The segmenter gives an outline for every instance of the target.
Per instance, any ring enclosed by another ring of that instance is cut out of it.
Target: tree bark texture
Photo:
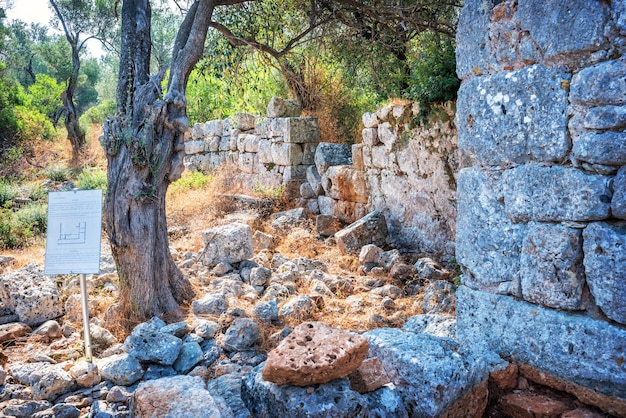
[[[151,317],[178,311],[179,305],[190,301],[194,295],[192,286],[176,266],[169,251],[166,219],[165,200],[168,186],[180,177],[183,170],[184,143],[183,136],[187,126],[185,91],[189,74],[200,57],[214,5],[212,0],[197,0],[190,9],[179,31],[174,48],[167,96],[161,99],[161,83],[164,71],[152,77],[148,74],[150,58],[150,5],[148,0],[124,0],[122,8],[122,47],[117,97],[117,115],[105,121],[103,145],[107,158],[107,171],[108,185],[104,208],[106,229],[120,278],[120,305],[123,317],[140,321]]]

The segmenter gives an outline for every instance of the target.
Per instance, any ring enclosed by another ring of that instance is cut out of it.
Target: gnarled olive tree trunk
[[[190,301],[194,294],[191,285],[176,266],[169,251],[165,207],[167,187],[181,175],[183,168],[183,134],[187,127],[185,91],[189,74],[201,55],[215,0],[197,0],[190,9],[179,31],[174,47],[167,95],[162,100],[160,86],[164,71],[153,77],[149,76],[150,53],[150,28],[151,12],[149,0],[124,0],[122,8],[122,47],[117,95],[117,115],[105,122],[103,145],[107,157],[108,167],[107,171],[108,185],[104,208],[105,224],[121,283],[120,307],[125,318],[138,320],[178,311],[180,304]]]

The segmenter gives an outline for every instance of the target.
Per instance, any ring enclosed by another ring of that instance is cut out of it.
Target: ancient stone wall
[[[248,190],[284,187],[288,196],[292,198],[299,196],[300,184],[305,180],[307,168],[314,163],[313,159],[319,139],[319,130],[316,118],[298,117],[257,117],[244,113],[240,113],[224,120],[216,120],[195,124],[186,137],[185,146],[185,164],[187,169],[196,169],[204,171],[228,163],[233,169],[233,181]]]
[[[608,412],[626,415],[626,222],[626,99],[626,3],[622,1],[467,0],[462,11],[457,36],[457,73],[463,81],[458,96],[456,121],[459,147],[473,156],[475,163],[458,174],[457,259],[464,269],[463,284],[457,295],[458,337],[470,344],[484,344],[502,355],[530,365],[546,373],[597,393],[618,398],[616,407]],[[595,404],[613,403],[603,398]]]
[[[285,187],[289,197],[295,199],[313,215],[321,214],[334,216],[344,223],[352,223],[374,210],[382,212],[387,220],[390,244],[394,247],[423,253],[452,256],[454,252],[456,205],[456,177],[461,159],[458,151],[456,131],[453,123],[454,105],[449,104],[438,109],[438,117],[417,127],[420,109],[412,103],[384,106],[376,112],[363,114],[362,142],[352,146],[327,143],[318,144],[319,138],[317,120],[313,118],[289,117],[256,118],[247,114],[238,114],[225,120],[217,120],[195,125],[188,135],[185,144],[187,169],[207,170],[225,164],[230,164],[234,180],[245,190]],[[270,104],[268,114],[276,115],[275,106]]]
[[[321,213],[336,216],[344,222],[353,222],[370,211],[377,210],[385,214],[390,234],[390,242],[394,247],[431,254],[454,255],[454,246],[456,207],[456,176],[461,160],[457,146],[456,130],[453,125],[454,109],[452,103],[438,109],[438,116],[416,127],[420,110],[418,106],[409,103],[382,107],[376,112],[370,112],[363,115],[362,142],[342,151],[340,145],[328,144],[317,148],[316,163],[324,193],[318,200]],[[346,160],[331,162],[327,156],[347,155]]]

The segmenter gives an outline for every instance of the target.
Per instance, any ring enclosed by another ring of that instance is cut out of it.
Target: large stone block
[[[531,222],[528,226],[523,243],[520,264],[521,287],[523,298],[528,301],[554,308],[574,310],[582,308],[582,294],[585,281],[584,269],[582,263],[583,258],[582,243],[582,231],[559,224],[548,224]]]
[[[626,106],[603,106],[601,107],[596,107],[588,109],[583,121],[584,127],[590,129],[617,129],[626,127]]]
[[[285,118],[275,119],[272,123],[272,128],[281,133],[284,142],[291,143],[319,143],[319,128],[317,118],[311,117],[301,117],[299,118]]]
[[[205,152],[206,145],[204,140],[198,139],[200,140],[194,140],[185,142],[184,147],[185,145],[185,153],[188,155],[201,153]]]
[[[466,347],[462,348],[453,340],[425,334],[418,334],[399,329],[380,328],[363,334],[370,342],[370,357],[376,357],[380,359],[386,372],[400,395],[411,417],[434,417],[449,416],[480,417],[486,406],[486,392],[482,398],[482,407],[473,413],[465,415],[446,415],[456,401],[484,383],[488,377],[488,371],[484,361]]]
[[[201,252],[200,257],[204,265],[211,266],[224,262],[231,264],[236,263],[252,258],[254,254],[253,249],[252,232],[250,226],[239,223],[233,223],[227,225],[215,227],[207,230],[202,233],[202,238],[206,248]]]
[[[271,143],[271,150],[272,162],[278,165],[285,166],[290,166],[302,164],[303,160],[303,151],[302,146],[298,144],[282,142],[283,143]]]
[[[547,2],[543,0],[519,0],[517,7],[517,14],[523,30],[529,31],[532,38],[544,52],[544,59],[561,63],[569,55],[578,55],[592,51],[596,51],[608,43],[605,33],[605,28],[610,12],[608,4],[592,2],[585,0],[575,0],[564,2]],[[563,30],[555,30],[555,28],[563,28]]]
[[[626,104],[626,58],[603,62],[587,68],[583,69],[572,77],[571,86],[570,98],[573,103],[592,106],[617,105]]]
[[[270,139],[260,139],[258,147],[258,153],[259,162],[265,164],[271,164],[273,163],[271,150],[272,146]]]
[[[379,143],[378,132],[377,125],[378,127],[378,123],[377,121],[376,126],[377,127],[368,128],[364,128],[362,132],[363,144],[364,145],[368,147],[372,147],[378,145]]]
[[[364,173],[355,169],[350,166],[330,166],[322,178],[322,184],[327,196],[337,200],[343,200],[352,202],[367,203],[368,199],[368,195],[367,186]]]
[[[498,2],[495,0],[469,0],[464,2],[464,6],[461,11],[457,27],[456,40],[456,70],[459,78],[464,79],[473,75],[487,74],[490,68],[496,64],[495,57],[491,54],[489,37],[490,35],[489,27],[491,10]]]
[[[626,325],[626,223],[621,222],[614,224],[600,222],[589,224],[583,233],[584,243],[584,264],[588,284],[596,303],[608,317],[615,321]]]
[[[385,216],[380,211],[373,211],[364,217],[353,223],[335,234],[340,251],[345,254],[348,253],[357,254],[364,245],[371,244],[382,246],[386,243],[388,233]]]
[[[578,384],[607,395],[626,399],[626,364],[623,359],[626,342],[626,330],[603,321],[584,316],[542,307],[509,297],[476,291],[462,285],[457,291],[457,336],[462,345],[478,347],[484,346],[505,358],[515,358],[517,362],[525,363],[552,375]]]
[[[613,217],[621,219],[626,219],[626,167],[622,167],[618,172],[614,179],[613,184],[613,195],[611,203],[611,210]]]
[[[323,175],[330,166],[339,165],[352,165],[352,151],[349,145],[322,142],[317,147],[315,155],[315,164],[320,175]]]
[[[507,215],[515,222],[536,221],[552,222],[601,220],[608,218],[611,200],[611,192],[608,187],[610,178],[604,176],[587,174],[577,169],[558,166],[548,167],[532,164],[528,164],[504,171],[503,178],[504,201]]]
[[[569,80],[570,76],[556,69],[549,69],[539,65],[534,65],[517,71],[502,73],[489,77],[473,78],[462,83],[458,95],[456,120],[459,148],[466,149],[476,156],[480,162],[486,165],[501,165],[511,163],[525,163],[535,161],[561,161],[569,150],[569,140],[567,134],[567,116],[568,92],[562,88],[562,82]]]
[[[574,140],[572,153],[575,158],[589,163],[616,166],[626,165],[626,132],[610,132],[590,133]]]
[[[241,171],[245,173],[251,174],[255,173],[257,165],[257,153],[245,153],[243,152],[238,154],[238,166]]]
[[[217,136],[219,137],[223,135],[223,121],[221,120],[212,120],[214,121],[209,121],[204,124],[204,135],[207,136]]]
[[[456,237],[456,256],[459,263],[468,269],[471,275],[463,275],[464,283],[470,287],[519,294],[519,259],[526,225],[512,223],[505,213],[501,180],[501,174],[497,172],[482,171],[477,168],[469,168],[460,171],[458,177],[458,211]]]

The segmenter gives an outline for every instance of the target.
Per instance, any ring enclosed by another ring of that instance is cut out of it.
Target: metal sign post
[[[48,223],[46,241],[46,249],[44,273],[48,275],[65,274],[81,274],[80,279],[84,328],[85,348],[85,356],[88,362],[92,362],[92,349],[90,336],[88,302],[86,283],[86,274],[98,274],[100,263],[100,249],[102,225],[102,190],[86,190],[84,191],[56,192],[49,192],[48,209]]]

